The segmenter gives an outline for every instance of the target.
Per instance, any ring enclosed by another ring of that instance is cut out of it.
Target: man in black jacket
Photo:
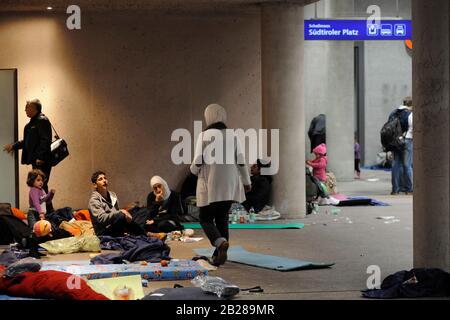
[[[31,164],[33,169],[40,169],[45,173],[46,177],[43,188],[47,194],[48,192],[48,185],[51,169],[51,162],[50,164],[51,152],[50,147],[52,139],[52,131],[50,121],[42,112],[42,105],[38,99],[34,99],[26,103],[25,111],[30,120],[24,129],[23,139],[11,144],[6,145],[3,150],[9,153],[22,149],[21,163],[27,165]],[[53,207],[50,202],[47,206],[47,212],[53,211]]]
[[[314,118],[311,122],[310,127],[308,131],[308,136],[310,140],[311,146],[311,152],[312,154],[314,148],[322,143],[326,143],[326,117],[324,114],[320,114]]]

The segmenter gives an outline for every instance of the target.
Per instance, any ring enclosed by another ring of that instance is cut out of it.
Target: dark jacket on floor
[[[159,262],[163,259],[170,260],[169,253],[170,255],[170,248],[158,238],[150,238],[146,236],[132,236],[120,237],[100,236],[100,245],[102,250],[123,250],[119,253],[102,254],[91,259],[91,263],[96,264],[121,264],[125,260],[132,262],[138,261]]]
[[[272,178],[271,176],[257,175],[251,177],[251,186],[252,188],[250,192],[246,193],[246,200],[242,203],[248,212],[252,206],[257,214],[259,212],[269,203],[270,197]]]
[[[385,278],[381,284],[380,289],[368,290],[362,291],[363,297],[370,298],[388,299],[397,298],[439,297],[450,296],[450,274],[442,270],[433,268],[418,268],[408,271],[400,271]]]

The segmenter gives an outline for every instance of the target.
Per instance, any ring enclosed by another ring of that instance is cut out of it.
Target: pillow
[[[12,214],[16,217],[22,220],[27,220],[27,218],[24,212],[17,208],[11,208]]]

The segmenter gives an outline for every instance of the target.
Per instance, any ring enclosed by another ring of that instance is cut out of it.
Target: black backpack
[[[383,126],[380,131],[381,141],[384,151],[400,151],[404,150],[405,146],[405,139],[403,134],[403,130],[401,125],[401,121],[400,117],[403,110],[397,110],[389,119]]]

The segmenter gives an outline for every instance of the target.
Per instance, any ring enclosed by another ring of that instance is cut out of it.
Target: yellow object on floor
[[[64,254],[80,252],[100,252],[100,241],[98,237],[94,236],[80,236],[76,237],[72,237],[55,240],[49,241],[38,245],[45,249],[51,254]]]
[[[109,278],[105,278],[87,281],[88,285],[95,291],[104,295],[112,300],[133,300],[142,299],[144,296],[144,289],[143,291],[141,276],[139,275],[134,275],[130,276],[119,277]]]

